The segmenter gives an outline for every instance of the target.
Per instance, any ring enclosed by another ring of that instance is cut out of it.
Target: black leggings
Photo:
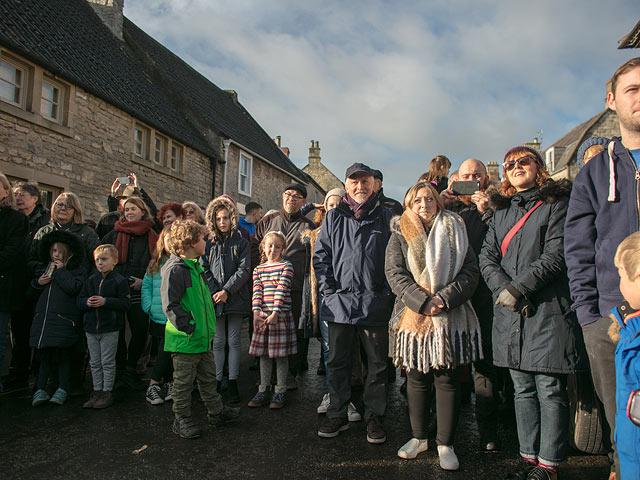
[[[458,369],[452,370],[432,370],[425,374],[414,370],[408,371],[407,397],[409,408],[410,421],[414,438],[421,439],[427,439],[427,427],[429,412],[433,394],[433,388],[435,385],[436,397],[437,430],[436,445],[452,445],[458,418],[460,398],[459,393],[460,386]]]
[[[155,365],[153,367],[151,375],[151,379],[159,383],[164,379],[164,382],[172,382],[173,370],[171,356],[171,352],[166,352],[164,349],[164,326],[153,322],[150,322],[150,332],[153,338],[157,339],[158,345]]]
[[[126,367],[131,370],[136,370],[138,361],[144,350],[147,338],[149,327],[149,317],[142,309],[140,303],[133,303],[127,313],[127,319],[131,334],[131,337],[129,341],[128,348],[125,347],[125,328],[120,331],[117,356],[117,363],[120,369],[123,364],[126,356]]]
[[[37,351],[37,355],[40,362],[40,368],[37,383],[37,388],[41,390],[45,388],[52,373],[57,369],[58,379],[58,388],[68,391],[69,386],[70,370],[72,348],[44,348]]]

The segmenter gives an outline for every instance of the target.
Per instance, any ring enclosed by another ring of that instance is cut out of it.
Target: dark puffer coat
[[[249,243],[240,233],[238,229],[239,216],[236,207],[228,200],[224,198],[216,198],[209,203],[205,216],[206,223],[211,233],[211,237],[207,240],[205,254],[198,259],[203,267],[208,286],[212,295],[222,290],[226,291],[228,298],[226,303],[214,304],[216,315],[249,315],[251,311],[250,275],[251,252]],[[215,217],[215,212],[222,208],[227,208],[231,220],[230,235],[223,235],[216,226]]]
[[[114,270],[103,276],[99,271],[90,276],[85,282],[77,299],[77,306],[83,313],[84,331],[94,334],[117,331],[123,328],[125,313],[130,307],[130,294],[128,281]],[[98,308],[88,307],[87,302],[90,297],[96,295],[105,298],[105,304]]]
[[[96,247],[100,244],[100,240],[98,236],[92,228],[85,224],[76,224],[71,222],[63,225],[54,221],[52,221],[38,230],[35,235],[30,247],[29,260],[30,275],[34,275],[37,269],[44,270],[49,260],[47,256],[43,264],[40,255],[40,244],[43,237],[51,232],[60,230],[69,232],[75,235],[81,240],[83,247],[82,264],[87,271],[89,271],[94,268],[94,260],[93,253]]]
[[[385,276],[385,253],[391,232],[390,227],[391,211],[378,203],[366,217],[358,221],[347,204],[342,199],[339,205],[327,213],[316,242],[313,258],[313,262],[319,289],[323,299],[320,309],[320,319],[325,321],[362,326],[387,326],[392,312],[394,297]]]
[[[7,312],[18,311],[21,307],[24,294],[26,266],[26,253],[25,249],[28,241],[28,229],[29,225],[27,217],[23,214],[8,207],[0,207],[0,312]]]
[[[82,242],[76,235],[65,231],[57,230],[46,235],[39,241],[40,255],[39,259],[41,263],[46,265],[50,257],[49,253],[51,246],[55,243],[62,243],[68,246],[72,255],[65,266],[54,271],[51,282],[43,286],[39,285],[37,281],[39,277],[43,272],[39,271],[36,278],[31,283],[32,292],[39,296],[36,306],[35,314],[30,332],[30,346],[37,349],[52,347],[69,347],[75,344],[82,330],[81,313],[76,304],[76,298],[80,292],[86,277],[86,270],[82,265],[84,250]]]
[[[125,277],[135,277],[143,280],[147,267],[151,259],[151,253],[149,250],[148,237],[148,233],[141,235],[131,235],[129,240],[126,263],[122,264],[118,263],[115,268],[116,272]],[[119,232],[113,230],[102,239],[102,244],[111,244],[116,245],[117,237]],[[135,295],[140,295],[140,290],[130,292]]]
[[[527,317],[519,312],[513,312],[501,306],[494,305],[493,340],[494,364],[501,367],[544,373],[570,373],[586,369],[584,347],[580,328],[572,311],[563,249],[564,225],[571,185],[568,181],[555,182],[551,180],[540,188],[535,188],[506,197],[493,190],[490,195],[490,203],[495,212],[487,233],[480,257],[481,273],[492,292],[494,303],[502,289],[509,287],[520,299],[520,305],[529,304],[530,308]],[[501,252],[501,243],[511,229],[540,199],[544,202],[529,218],[512,240],[503,258]]]

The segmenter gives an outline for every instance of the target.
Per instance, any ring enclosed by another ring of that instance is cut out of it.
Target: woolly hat
[[[330,197],[334,196],[338,196],[341,198],[346,194],[345,190],[340,188],[337,188],[330,190],[325,196],[324,202],[325,212],[327,207],[327,203]]]
[[[511,153],[515,151],[525,151],[531,154],[539,165],[544,166],[544,162],[539,152],[535,149],[527,146],[520,145],[510,149],[505,155],[503,162],[505,162]]]
[[[584,166],[584,157],[586,150],[592,146],[597,145],[602,145],[606,149],[609,142],[609,139],[599,136],[594,136],[589,138],[582,143],[578,149],[577,156],[577,164],[580,169]]]

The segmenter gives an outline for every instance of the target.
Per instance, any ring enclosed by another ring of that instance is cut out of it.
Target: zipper
[[[636,203],[638,218],[638,229],[640,229],[640,172],[637,165],[628,149],[625,149],[632,164],[635,171],[636,188],[635,189],[636,199]]]
[[[100,307],[99,306],[96,310],[97,323],[96,328],[96,333],[99,333],[99,327],[100,323],[99,310]],[[101,290],[104,279],[104,276],[99,283],[98,295],[101,296]]]
[[[208,322],[208,318],[206,304],[206,299],[204,294],[204,290],[202,286],[202,276],[196,269],[196,273],[198,273],[199,285],[199,287],[201,294],[203,302],[203,306],[205,318],[205,323],[207,331],[207,345],[209,345],[210,341],[210,332]],[[207,286],[207,292],[209,291]]]
[[[49,304],[51,289],[51,285],[50,283],[47,295],[47,299],[44,317],[43,320],[43,324],[38,342],[38,348],[40,348],[42,339],[43,337],[45,327],[48,313]]]

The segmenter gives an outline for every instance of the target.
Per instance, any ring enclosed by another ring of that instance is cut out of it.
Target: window
[[[238,189],[239,193],[249,196],[251,196],[252,166],[252,159],[250,156],[240,153],[239,164],[239,178]]]
[[[64,98],[64,87],[61,85],[45,77],[42,82],[42,86],[40,108],[41,115],[58,123],[62,123],[62,119],[64,110],[62,102]]]
[[[182,167],[183,147],[172,142],[171,151],[170,166],[171,170],[179,172],[182,171]]]
[[[161,136],[156,134],[154,138],[154,152],[153,159],[154,163],[161,166],[165,166],[165,157],[166,151],[167,139]]]
[[[550,147],[546,152],[546,157],[545,161],[548,172],[552,173],[555,169],[555,156],[554,147]]]
[[[25,108],[26,98],[25,91],[27,76],[27,69],[4,58],[0,60],[0,99],[17,106],[21,108]]]
[[[147,144],[149,136],[149,132],[146,128],[136,125],[134,129],[134,154],[138,157],[146,159],[147,155]]]

